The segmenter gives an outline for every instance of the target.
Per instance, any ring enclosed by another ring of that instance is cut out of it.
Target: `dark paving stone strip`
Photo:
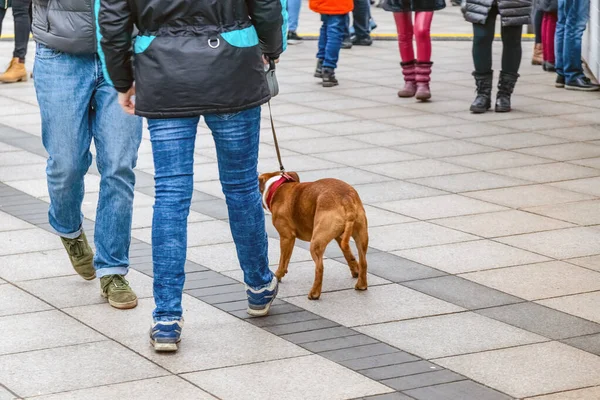
[[[562,342],[577,348],[591,353],[600,356],[600,334],[595,334],[584,336],[563,340]]]
[[[402,391],[424,387],[438,384],[449,383],[463,380],[467,380],[467,378],[451,371],[447,370],[430,372],[385,380],[380,382],[398,391]]]
[[[471,310],[524,302],[525,300],[473,282],[456,276],[449,275],[445,276],[402,283],[402,285],[440,299]]]
[[[471,400],[511,400],[511,397],[489,388],[469,380],[425,387],[406,391],[405,393],[418,400],[446,400],[450,399]]]
[[[380,382],[420,375],[421,383],[426,386],[440,384],[440,377],[429,375],[432,371],[452,376],[452,372],[394,347],[279,299],[274,300],[269,317],[253,318],[246,314],[247,302],[243,284],[231,278],[193,262],[187,260],[185,293],[201,300],[293,343]],[[369,249],[371,269],[375,274],[395,282],[399,282],[443,276],[446,273],[373,249]],[[0,183],[0,210],[52,232],[47,220],[47,203]],[[152,277],[152,252],[151,245],[133,238],[130,246],[131,268]],[[225,201],[199,192],[197,200],[192,203],[193,210],[218,219],[227,219]],[[0,125],[0,140],[7,142],[21,140],[25,150],[39,154],[42,150],[17,131]],[[153,182],[152,176],[139,171],[135,173],[141,183],[136,189],[153,195],[153,189],[149,189]],[[395,400],[418,399],[413,395],[396,392],[367,398],[375,400]],[[85,220],[84,224],[89,240],[93,240],[94,221]],[[342,257],[341,251],[335,246],[330,246],[327,255],[331,258]],[[272,226],[269,231],[270,237],[279,237]],[[309,244],[298,241],[299,247],[308,248]],[[9,199],[11,205],[3,206],[2,199]]]
[[[485,309],[476,311],[477,313],[552,339],[558,340],[582,336],[600,332],[600,324],[599,324],[534,303],[529,302]]]

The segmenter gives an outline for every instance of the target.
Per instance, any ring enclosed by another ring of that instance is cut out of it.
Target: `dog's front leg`
[[[288,266],[293,252],[295,241],[295,237],[280,237],[280,261],[279,266],[275,274],[275,275],[280,282],[287,273],[288,271]]]

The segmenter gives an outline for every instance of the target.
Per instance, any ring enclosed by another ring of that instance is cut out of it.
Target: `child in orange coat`
[[[322,25],[320,31],[317,57],[318,61],[314,76],[323,80],[323,87],[330,87],[337,86],[338,82],[335,76],[335,71],[339,57],[342,42],[346,32],[346,15],[353,10],[353,0],[309,0],[310,9],[317,13],[321,14]]]

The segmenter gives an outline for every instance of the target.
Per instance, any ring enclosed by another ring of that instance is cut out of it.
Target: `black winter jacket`
[[[99,12],[99,23],[102,36],[101,43],[109,76],[118,92],[126,92],[136,82],[136,114],[149,118],[175,118],[197,116],[203,114],[237,112],[263,104],[269,100],[270,94],[263,69],[262,54],[276,60],[284,50],[284,21],[281,0],[102,0]],[[133,45],[133,66],[131,44],[134,25],[140,31]]]
[[[536,0],[535,3],[535,8],[543,12],[557,12],[558,10],[558,0]]]
[[[532,0],[462,0],[462,9],[465,19],[469,22],[483,25],[486,21],[490,10],[496,1],[500,13],[502,26],[516,26],[529,24],[531,20]]]
[[[59,51],[72,54],[95,54],[98,50],[96,30],[95,12],[100,0],[33,0],[33,10],[32,31],[36,42],[40,43]]]
[[[445,0],[386,0],[383,4],[383,9],[387,11],[396,12],[407,12],[414,11],[412,12],[425,11],[435,11],[443,9],[447,6]]]

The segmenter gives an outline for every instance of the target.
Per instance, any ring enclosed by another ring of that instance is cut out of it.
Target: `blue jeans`
[[[297,31],[300,12],[301,8],[302,0],[288,0],[287,6],[288,16],[288,30],[291,32],[295,32]]]
[[[96,253],[94,262],[98,277],[114,274],[125,275],[128,271],[135,176],[133,172],[142,135],[142,118],[125,114],[118,103],[116,90],[106,82],[103,76],[101,63],[97,55],[73,55],[60,52],[38,44],[34,63],[35,85],[42,121],[42,141],[49,155],[46,171],[50,200],[49,223],[59,235],[66,238],[76,238],[81,234],[83,218],[81,207],[84,196],[84,177],[92,161],[90,146],[93,138],[97,152],[96,160],[101,179],[95,227],[95,237]]]
[[[324,60],[323,67],[336,69],[342,42],[346,33],[346,26],[345,15],[326,15],[322,14],[321,17],[322,24],[319,38],[317,58]]]
[[[369,0],[354,0],[354,8],[352,13],[353,19],[353,23],[351,26],[349,14],[346,15],[346,33],[347,37],[355,35],[357,39],[364,39],[370,37],[371,26],[371,13]]]
[[[564,76],[567,83],[571,82],[584,75],[581,60],[582,50],[582,37],[586,27],[589,18],[590,4],[589,0],[558,0],[558,19],[555,36],[556,70],[559,75]]]
[[[152,230],[152,239],[154,275],[154,295],[156,308],[153,314],[155,320],[167,321],[180,319],[182,315],[181,299],[185,278],[185,266],[187,243],[187,222],[193,189],[194,148],[199,117],[169,119],[152,119],[148,121],[154,158],[156,194]],[[233,114],[204,115],[205,122],[212,131],[216,146],[220,179],[229,212],[230,226],[246,285],[257,289],[269,284],[273,276],[268,266],[268,243],[257,172],[261,111],[259,107]]]

